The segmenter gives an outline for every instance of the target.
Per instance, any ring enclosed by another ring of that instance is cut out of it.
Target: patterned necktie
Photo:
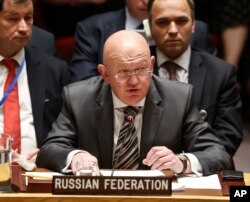
[[[169,80],[177,80],[177,69],[181,68],[179,67],[180,66],[175,63],[171,61],[168,61],[164,63],[163,66],[164,67],[165,67],[169,74]]]
[[[18,153],[20,153],[21,145],[21,140],[20,135],[21,137],[20,127],[20,123],[19,104],[18,93],[18,89],[17,82],[14,87],[3,104],[4,125],[4,133],[13,135],[12,136],[14,141],[12,143],[12,148],[13,150],[17,150]],[[6,66],[9,70],[9,72],[6,80],[5,82],[4,91],[5,93],[13,80],[15,76],[15,72],[16,66],[17,64],[15,60],[11,59],[4,59],[3,61],[2,59],[2,64]]]
[[[136,135],[136,132],[133,121],[135,117],[139,110],[138,108],[130,106],[124,108],[124,122],[119,134],[119,136],[116,147],[113,162],[113,166],[117,169],[129,169],[134,170],[138,168],[139,166],[139,156],[138,139]]]

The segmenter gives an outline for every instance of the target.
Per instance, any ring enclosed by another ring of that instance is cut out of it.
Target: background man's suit
[[[57,117],[61,109],[62,103],[61,95],[63,86],[69,83],[69,70],[67,64],[54,56],[44,55],[36,50],[35,48],[25,47],[25,54],[27,69],[27,74],[30,93],[31,99],[34,122],[35,129],[38,147],[42,146],[42,141],[46,138],[48,133],[52,129],[52,124]]]
[[[188,75],[188,83],[193,85],[194,89],[194,98],[198,106],[199,110],[206,110],[207,114],[207,118],[205,120],[209,122],[211,126],[215,129],[216,133],[227,150],[233,156],[243,138],[241,120],[241,104],[240,97],[236,89],[236,75],[233,66],[216,57],[198,49],[192,48]],[[155,74],[158,74],[158,66],[156,60],[155,67]],[[152,55],[155,55],[155,48],[151,47],[151,51]]]
[[[120,10],[114,11],[98,15],[93,16],[85,20],[81,21],[77,24],[76,33],[75,32],[76,43],[71,63],[71,73],[72,81],[77,81],[91,77],[99,75],[97,68],[98,63],[103,63],[102,59],[103,47],[104,43],[109,36],[119,30],[125,29],[125,22],[126,18],[125,9]],[[209,34],[207,25],[198,21],[196,24],[196,32],[192,39],[192,43],[199,48],[204,49],[208,51],[215,52],[214,48],[207,34]]]
[[[47,31],[35,26],[33,26],[32,31],[32,36],[30,40],[26,45],[37,49],[43,53],[51,55],[56,55],[55,39],[53,34]]]
[[[213,173],[222,168],[231,170],[232,162],[228,154],[220,144],[217,138],[211,133],[211,129],[208,124],[203,122],[196,107],[194,107],[192,100],[192,89],[191,85],[168,81],[155,76],[151,84],[145,103],[142,126],[140,153],[140,168],[146,168],[141,163],[149,151],[154,146],[166,146],[175,153],[187,152],[191,152],[196,155],[200,162],[206,175]],[[63,98],[64,102],[62,111],[49,134],[48,138],[39,153],[37,159],[37,165],[40,167],[46,167],[53,170],[61,171],[65,166],[65,161],[69,152],[77,148],[85,150],[97,157],[100,168],[112,168],[114,122],[113,103],[110,85],[105,84],[101,77],[93,77],[91,79],[73,83],[65,87],[63,93]]]

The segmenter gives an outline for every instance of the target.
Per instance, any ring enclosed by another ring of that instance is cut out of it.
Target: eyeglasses
[[[128,81],[129,78],[133,75],[135,75],[137,78],[142,79],[147,78],[152,76],[152,69],[150,68],[142,68],[138,69],[132,72],[128,71],[123,71],[115,74],[114,77],[115,78],[117,82],[124,82]],[[105,66],[108,71],[109,71],[107,67]]]

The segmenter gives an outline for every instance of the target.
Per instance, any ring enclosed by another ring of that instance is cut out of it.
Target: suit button
[[[205,120],[207,117],[207,111],[203,109],[201,111],[200,109],[200,114],[203,120]]]

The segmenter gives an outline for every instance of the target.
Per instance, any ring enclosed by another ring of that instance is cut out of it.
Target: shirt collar
[[[133,30],[137,28],[142,22],[141,22],[132,16],[129,12],[127,7],[125,8],[126,14],[126,16],[125,29],[129,30]]]
[[[118,98],[112,90],[112,92],[113,104],[115,109],[119,109],[122,108],[129,106],[128,105],[124,103],[120,100]],[[145,104],[145,98],[143,98],[140,102],[133,106],[138,106],[143,107]]]
[[[184,69],[186,71],[190,70],[189,69],[190,60],[191,54],[191,50],[190,45],[187,50],[180,56],[174,60],[171,60],[174,62]],[[156,50],[157,62],[159,67],[161,67],[165,62],[170,60],[164,53],[157,49]]]
[[[24,48],[22,48],[18,53],[11,58],[12,59],[16,60],[19,66],[21,65],[24,55]],[[4,58],[5,59],[1,54],[0,56],[0,60],[1,62]]]

